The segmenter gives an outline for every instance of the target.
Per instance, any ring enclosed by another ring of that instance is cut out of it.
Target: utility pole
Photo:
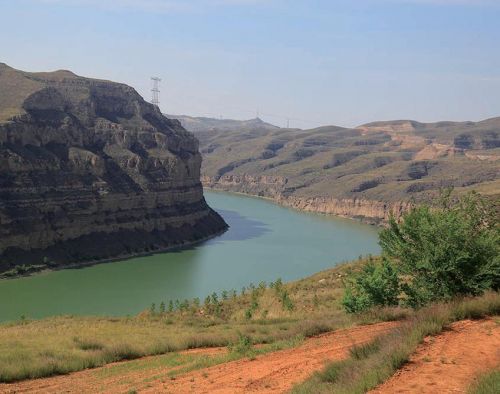
[[[151,77],[152,87],[151,91],[152,93],[152,98],[151,103],[156,106],[159,107],[160,101],[159,102],[160,95],[160,91],[159,86],[161,79],[162,78],[156,77]]]

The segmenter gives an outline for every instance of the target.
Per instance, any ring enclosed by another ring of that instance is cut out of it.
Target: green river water
[[[298,212],[261,199],[223,193],[205,192],[208,203],[224,217],[230,228],[225,234],[192,248],[75,269],[68,269],[11,280],[0,280],[0,321],[17,319],[22,315],[33,318],[64,314],[107,315],[118,316],[137,313],[147,308],[154,302],[158,305],[162,301],[199,297],[203,298],[214,291],[240,289],[252,282],[271,281],[280,277],[285,281],[295,280],[334,266],[343,261],[354,259],[361,255],[379,253],[376,228],[350,220]]]

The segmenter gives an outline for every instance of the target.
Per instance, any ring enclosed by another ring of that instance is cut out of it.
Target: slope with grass
[[[495,383],[493,374],[475,383],[482,374],[500,363],[500,355],[497,351],[500,339],[500,324],[483,317],[500,313],[500,296],[494,292],[478,298],[430,306],[418,312],[407,312],[404,320],[361,325],[315,336],[305,340],[302,335],[274,341],[268,344],[256,345],[247,337],[242,337],[228,347],[190,350],[117,363],[66,375],[4,384],[0,384],[0,392],[94,392],[120,393],[131,391],[146,393],[152,392],[200,393],[217,392],[225,393],[248,392],[270,393],[287,392],[293,388],[293,393],[363,393],[390,378],[386,383],[376,389],[377,393],[399,392],[406,388],[411,392],[434,393],[437,389],[441,392],[464,392],[469,387],[490,386]],[[394,314],[385,314],[378,317],[394,318]],[[450,379],[442,380],[443,372]],[[402,370],[391,376],[402,365]]]
[[[249,129],[242,124],[225,127],[186,124],[187,129],[191,127],[200,142],[200,149],[203,155],[202,180],[206,187],[272,198],[281,203],[298,209],[361,218],[374,222],[387,219],[391,211],[397,215],[407,209],[409,200],[430,201],[440,188],[452,186],[458,191],[465,192],[474,189],[497,201],[500,193],[500,117],[478,122],[453,122],[421,123],[413,121],[393,121],[372,123],[352,129],[333,126],[322,127],[309,130],[271,128],[266,126]]]
[[[480,297],[432,305],[415,312],[396,330],[380,337],[370,344],[352,349],[350,358],[329,364],[325,368],[294,388],[293,393],[363,393],[376,388],[376,393],[409,392],[427,393],[444,392],[465,392],[478,376],[486,371],[499,365],[500,359],[498,348],[500,337],[500,328],[497,321],[500,313],[500,294],[490,293]],[[460,321],[466,319],[481,319],[487,316],[496,316],[494,320]]]
[[[123,84],[81,77],[64,70],[47,73],[32,73],[16,70],[0,62],[0,273],[8,271],[13,276],[31,271],[129,256],[202,240],[224,231],[227,227],[222,218],[205,203],[199,176],[201,160],[197,140],[176,121],[164,117],[157,107],[144,101],[134,89]]]
[[[398,322],[385,322],[339,330],[304,340],[301,338],[250,348],[245,352],[240,349],[208,349],[194,352],[190,351],[146,358],[134,361],[112,364],[102,368],[84,371],[64,376],[41,379],[0,386],[0,390],[36,391],[41,388],[55,392],[91,392],[124,393],[132,387],[142,393],[173,392],[177,393],[218,392],[222,390],[229,393],[244,392],[283,392],[309,376],[313,372],[322,367],[325,361],[347,357],[351,346],[366,343],[379,335],[386,333],[398,326]]]
[[[500,323],[493,320],[465,320],[451,324],[444,332],[432,337],[426,337],[423,344],[419,345],[409,359],[408,363],[386,382],[372,391],[371,394],[396,393],[412,390],[421,393],[448,393],[465,392],[475,379],[490,369],[500,367]],[[446,375],[446,379],[441,378]]]
[[[120,360],[203,347],[226,346],[237,342],[242,338],[248,338],[251,344],[268,343],[300,337],[308,337],[355,324],[397,319],[406,313],[397,309],[392,311],[351,315],[345,313],[341,303],[343,290],[342,279],[363,262],[344,265],[289,284],[283,284],[278,280],[270,286],[263,283],[256,286],[251,285],[237,295],[231,291],[210,295],[203,303],[196,299],[161,303],[158,299],[154,311],[148,310],[136,317],[111,318],[70,316],[49,318],[41,320],[25,320],[0,324],[0,380],[5,382],[65,373],[102,365]]]

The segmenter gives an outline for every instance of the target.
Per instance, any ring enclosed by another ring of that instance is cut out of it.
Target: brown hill
[[[329,126],[306,130],[293,129],[217,130],[195,132],[203,155],[202,180],[209,187],[269,197],[296,208],[374,220],[386,219],[391,211],[399,212],[405,209],[410,200],[422,201],[434,198],[440,188],[453,186],[459,193],[474,189],[497,200],[500,192],[500,117],[478,122],[453,122],[421,123],[407,120],[369,123],[353,129]]]

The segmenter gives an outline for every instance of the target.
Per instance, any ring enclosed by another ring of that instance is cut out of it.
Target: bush
[[[415,208],[403,216],[400,222],[391,217],[388,228],[380,233],[379,240],[383,254],[383,264],[368,263],[361,273],[357,275],[347,284],[343,304],[347,312],[358,312],[377,305],[397,305],[419,307],[435,301],[451,299],[456,296],[479,295],[489,289],[498,290],[500,286],[500,227],[497,215],[476,193],[472,193],[453,203],[448,192],[441,196],[439,207],[424,205]]]
[[[400,286],[397,271],[389,261],[385,260],[380,264],[370,261],[364,266],[361,273],[352,277],[347,285],[343,300],[344,309],[351,313],[365,310],[376,305],[385,306],[396,306],[398,303],[398,297],[400,293]]]

